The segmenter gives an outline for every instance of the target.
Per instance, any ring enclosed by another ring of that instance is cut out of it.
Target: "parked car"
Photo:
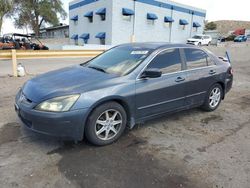
[[[34,78],[26,82],[17,94],[15,101],[15,109],[19,117],[26,127],[36,132],[68,138],[79,141],[85,136],[88,141],[96,145],[104,145],[109,144],[117,140],[122,134],[126,127],[133,128],[135,124],[140,123],[153,118],[171,113],[196,107],[200,107],[207,111],[211,111],[215,110],[232,86],[233,79],[232,68],[229,62],[218,58],[210,52],[200,48],[189,45],[181,44],[153,43],[135,43],[131,44],[126,44],[115,47],[94,58],[86,63],[49,72]]]
[[[42,44],[40,40],[36,38],[32,38],[30,35],[26,35],[17,33],[12,33],[8,34],[2,35],[4,36],[0,38],[0,49],[2,50],[15,49],[20,50],[18,49],[25,50],[46,50],[50,49],[46,46]],[[31,40],[31,39],[35,39],[37,41],[36,43]]]
[[[244,35],[240,35],[234,38],[234,42],[246,42],[247,41],[247,37]]]
[[[209,46],[210,45],[212,40],[211,36],[207,35],[196,35],[191,38],[187,39],[187,44],[189,44],[199,46],[205,45]]]
[[[250,34],[247,35],[247,40],[250,40]]]
[[[14,41],[8,40],[8,41],[7,43],[6,38],[2,37],[0,37],[0,50],[11,49],[15,49],[15,45]]]
[[[234,41],[234,40],[236,36],[237,35],[232,34],[228,36],[225,38],[225,41]]]
[[[219,37],[218,39],[218,43],[226,42],[226,38],[224,37]]]

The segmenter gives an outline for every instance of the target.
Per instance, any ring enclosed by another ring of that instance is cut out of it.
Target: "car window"
[[[84,66],[101,71],[106,73],[115,74],[122,76],[127,74],[134,70],[143,60],[151,54],[152,50],[152,49],[140,47],[141,46],[121,46],[115,47],[107,51],[91,60],[86,64],[82,64],[82,66]]]
[[[213,63],[209,57],[204,51],[197,49],[187,49],[183,50],[185,51],[187,67],[189,69],[191,69],[203,67],[210,65],[214,64]]]
[[[148,66],[147,68],[156,68],[161,70],[163,74],[168,73],[176,72],[181,70],[181,59],[179,49],[170,49],[172,50],[167,50],[162,52],[155,57]]]
[[[193,36],[194,39],[202,39],[202,37],[197,35]]]
[[[207,58],[207,66],[210,66],[215,65],[215,64],[209,56],[207,56],[206,60]]]

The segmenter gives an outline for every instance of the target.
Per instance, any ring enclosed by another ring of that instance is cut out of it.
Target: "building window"
[[[88,44],[88,41],[90,37],[89,33],[83,33],[79,38],[83,39],[84,44]]]
[[[101,45],[105,45],[106,33],[105,32],[101,32],[99,33],[95,36],[96,38],[100,39],[100,43]]]
[[[154,25],[156,19],[157,20],[158,19],[157,15],[153,13],[147,13],[147,23],[151,25]]]
[[[197,32],[199,27],[201,27],[201,25],[197,22],[193,22],[193,29],[196,33]]]
[[[69,19],[73,21],[76,26],[78,22],[78,15],[76,15],[72,17]]]
[[[95,13],[100,16],[102,21],[105,21],[106,19],[106,8],[102,8],[100,9]]]
[[[190,24],[186,21],[188,20],[182,19],[179,20],[179,25],[181,26],[182,30],[185,30],[186,26],[186,25]]]
[[[132,20],[132,16],[134,15],[134,11],[130,9],[126,8],[123,8],[122,10],[123,20],[130,21]]]
[[[71,36],[71,39],[74,40],[75,45],[78,45],[78,36],[79,35],[75,34]]]
[[[88,18],[89,22],[92,23],[93,21],[93,11],[89,11],[91,12],[87,12],[84,16],[84,17]]]
[[[174,23],[174,19],[171,17],[166,16],[165,18],[164,16],[164,23],[165,27],[171,28],[172,26],[173,21]]]

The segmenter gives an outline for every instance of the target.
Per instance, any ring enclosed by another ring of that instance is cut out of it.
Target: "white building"
[[[185,42],[186,39],[194,35],[203,33],[204,23],[206,11],[201,9],[196,8],[166,0],[104,0],[75,0],[69,3],[69,10],[70,22],[69,27],[71,42],[81,45],[85,43],[94,44],[102,44],[115,45],[123,43],[127,43],[132,41],[139,42]]]

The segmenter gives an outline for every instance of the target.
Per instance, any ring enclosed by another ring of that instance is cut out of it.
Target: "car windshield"
[[[193,36],[194,39],[202,39],[202,37],[197,35]]]
[[[82,64],[82,67],[83,66],[107,73],[113,74],[117,74],[121,76],[125,75],[129,73],[137,67],[152,51],[152,49],[145,48],[133,46],[120,46],[111,49],[104,53],[91,60],[86,64]]]

